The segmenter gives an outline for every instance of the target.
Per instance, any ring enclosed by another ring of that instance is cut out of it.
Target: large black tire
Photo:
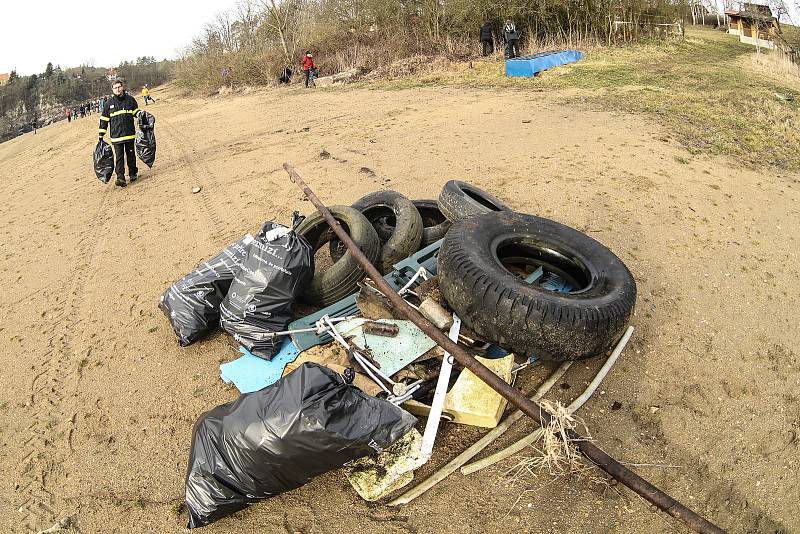
[[[576,230],[550,220],[513,212],[497,212],[455,222],[445,238],[438,257],[439,287],[447,301],[468,327],[482,337],[516,354],[556,361],[580,359],[604,353],[620,338],[632,314],[636,298],[636,283],[624,263],[602,244]],[[573,289],[569,294],[551,291],[539,285],[529,284],[503,264],[518,266],[526,264],[531,268],[539,266],[569,282]]]
[[[322,273],[316,273],[301,299],[310,304],[328,306],[355,292],[358,283],[367,275],[348,249],[344,254]],[[380,241],[374,229],[367,219],[356,209],[346,206],[335,206],[328,208],[335,219],[344,227],[348,234],[373,264],[378,260],[380,252]],[[306,238],[313,248],[315,252],[331,240],[334,235],[321,213],[316,212],[306,218],[298,225],[296,232]]]
[[[376,229],[381,228],[384,233],[387,225],[392,226],[394,231],[383,241],[379,260],[376,267],[383,273],[391,272],[394,264],[408,257],[418,250],[422,239],[423,227],[422,218],[413,203],[406,197],[398,192],[386,190],[371,193],[363,197],[354,203],[352,207],[362,213]],[[344,252],[343,244],[337,240],[332,240],[330,244],[331,257],[335,260]]]
[[[442,239],[450,228],[451,223],[439,209],[437,201],[433,200],[412,200],[422,219],[423,228],[422,235],[422,239],[418,249],[424,248]],[[388,218],[384,218],[372,223],[382,241],[388,240],[394,230],[393,221]]]
[[[490,212],[503,211],[510,211],[511,207],[492,195],[471,184],[455,180],[450,180],[444,186],[438,198],[438,207],[448,220],[452,222]]]

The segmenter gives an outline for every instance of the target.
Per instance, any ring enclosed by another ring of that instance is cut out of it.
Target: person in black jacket
[[[480,27],[480,40],[482,45],[483,51],[483,56],[487,56],[493,53],[494,51],[493,32],[491,22],[487,21],[484,25]]]
[[[99,136],[101,140],[108,131],[115,156],[116,185],[122,187],[126,186],[125,177],[125,159],[127,158],[128,170],[131,184],[137,179],[138,171],[136,164],[136,158],[134,146],[135,136],[135,124],[134,119],[140,112],[135,98],[126,92],[122,81],[116,79],[112,85],[113,95],[105,103],[100,117]]]

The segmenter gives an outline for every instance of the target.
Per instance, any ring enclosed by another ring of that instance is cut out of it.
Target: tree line
[[[555,43],[574,46],[586,42],[609,44],[641,37],[636,31],[620,33],[616,21],[637,22],[641,20],[676,21],[690,13],[689,0],[295,0],[240,0],[236,7],[217,16],[186,49],[175,70],[179,81],[193,88],[214,90],[223,85],[272,83],[285,65],[296,66],[303,51],[309,49],[318,54],[324,71],[329,73],[358,66],[371,68],[413,55],[445,55],[457,58],[466,58],[479,54],[478,30],[487,21],[493,25],[498,41],[505,20],[511,19],[522,33],[523,42],[530,46],[542,43]]]
[[[19,76],[16,71],[12,71],[6,84],[0,87],[0,143],[31,128],[35,119],[39,125],[64,118],[64,108],[73,107],[111,93],[108,69],[85,65],[79,67],[63,69],[49,62],[42,73],[25,76]],[[124,79],[131,89],[139,88],[146,83],[155,86],[165,82],[171,78],[174,61],[157,61],[152,57],[143,56],[133,61],[125,61],[116,68],[116,74]]]

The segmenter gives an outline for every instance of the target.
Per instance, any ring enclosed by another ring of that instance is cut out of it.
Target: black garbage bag
[[[156,154],[156,140],[154,131],[155,121],[155,117],[147,111],[140,111],[139,116],[139,128],[136,135],[135,146],[136,153],[141,161],[151,168],[154,163]]]
[[[247,507],[253,503],[302,486],[316,476],[341,467],[349,462],[386,448],[406,434],[417,421],[412,415],[391,403],[367,395],[331,370],[313,363],[306,363],[272,385],[255,392],[241,395],[237,400],[204,413],[195,424],[187,471],[185,499],[189,517],[188,528],[200,527]]]
[[[314,251],[306,239],[285,226],[267,222],[250,245],[248,255],[220,307],[222,328],[254,355],[268,360],[278,351],[281,339],[271,334],[274,332],[285,330],[292,319],[292,308],[297,297],[305,291],[314,274]]]
[[[97,177],[99,179],[104,183],[108,183],[113,175],[114,169],[114,159],[112,146],[100,139],[94,149],[93,158],[94,169]]]
[[[171,323],[181,346],[188,346],[219,325],[220,305],[228,291],[233,280],[247,255],[250,245],[254,238],[248,234],[219,253],[176,282],[161,295],[159,306]]]

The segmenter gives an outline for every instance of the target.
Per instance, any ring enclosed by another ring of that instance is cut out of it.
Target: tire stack
[[[637,290],[633,276],[621,260],[602,244],[581,232],[551,220],[516,212],[501,200],[467,182],[452,180],[444,185],[437,201],[409,199],[395,191],[381,191],[368,194],[349,207],[335,206],[330,210],[361,249],[383,274],[391,271],[393,265],[444,237],[438,256],[438,283],[445,300],[466,326],[483,339],[518,355],[554,361],[577,360],[608,352],[622,335],[633,313]],[[304,221],[297,229],[317,250],[327,242],[334,265],[325,272],[315,276],[305,296],[310,303],[326,306],[356,291],[358,282],[366,275],[346,248],[335,239],[318,212]]]
[[[335,219],[344,226],[349,235],[375,266],[384,274],[392,270],[394,264],[405,259],[423,248],[442,239],[450,227],[450,222],[439,210],[437,202],[433,200],[410,200],[400,193],[386,190],[371,193],[358,200],[351,206],[333,206],[330,210]],[[333,265],[324,272],[316,273],[303,298],[307,303],[324,307],[328,306],[357,291],[358,283],[367,275],[341,241],[337,240],[320,213],[316,212],[301,222],[296,231],[310,242],[316,252],[327,243]]]

